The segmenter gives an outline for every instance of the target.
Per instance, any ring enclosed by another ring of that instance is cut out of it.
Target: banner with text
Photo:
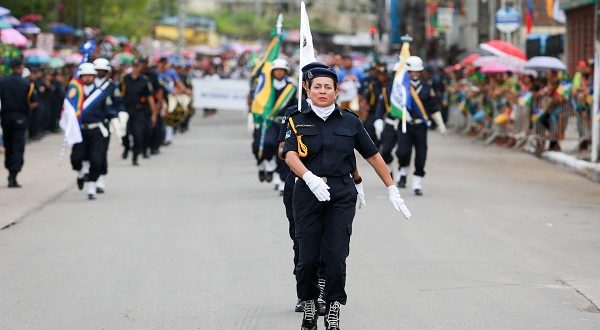
[[[198,109],[207,108],[212,108],[220,110],[248,111],[247,99],[249,91],[249,83],[247,80],[235,79],[222,79],[218,80],[212,79],[199,79],[192,80],[194,100],[194,107]]]

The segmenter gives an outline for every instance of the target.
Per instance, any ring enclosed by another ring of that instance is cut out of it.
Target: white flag
[[[63,105],[63,109],[59,123],[60,127],[65,131],[64,141],[66,145],[71,145],[82,142],[82,137],[80,128],[79,124],[75,110],[71,104],[66,99]]]
[[[304,67],[305,65],[316,61],[314,53],[313,43],[312,36],[310,28],[309,19],[306,10],[304,0],[301,3],[301,9],[300,32],[300,68]]]
[[[553,19],[557,22],[563,24],[567,23],[566,22],[566,16],[564,10],[560,9],[560,2],[559,0],[555,0],[554,2],[553,9]]]

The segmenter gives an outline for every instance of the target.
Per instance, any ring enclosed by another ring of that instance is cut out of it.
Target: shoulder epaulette
[[[350,110],[345,108],[341,108],[341,110],[345,111],[355,116],[355,117],[359,117],[358,114],[357,114],[354,112]]]

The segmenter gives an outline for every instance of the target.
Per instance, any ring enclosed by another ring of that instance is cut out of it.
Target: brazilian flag
[[[272,116],[273,111],[277,111],[274,106],[275,100],[275,91],[272,85],[272,78],[271,73],[272,61],[278,58],[280,51],[281,43],[281,39],[280,35],[275,35],[272,39],[265,53],[260,60],[255,66],[252,74],[257,76],[257,83],[254,91],[253,100],[251,106],[251,110],[254,115],[255,123],[261,122],[266,119]]]

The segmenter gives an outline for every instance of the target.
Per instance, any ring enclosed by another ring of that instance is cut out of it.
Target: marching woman
[[[301,330],[316,330],[318,317],[317,300],[319,296],[318,275],[319,264],[322,257],[325,268],[326,284],[323,298],[326,302],[325,327],[329,330],[339,329],[340,306],[346,303],[347,298],[345,290],[346,265],[345,260],[349,253],[349,244],[358,193],[351,175],[355,167],[355,149],[369,162],[388,189],[389,198],[396,210],[400,211],[407,219],[411,215],[394,184],[388,168],[357,116],[336,106],[335,101],[338,91],[336,72],[328,68],[317,67],[306,72],[307,83],[308,105],[290,115],[287,121],[288,129],[283,150],[283,156],[290,168],[299,179],[294,186],[293,201],[293,214],[296,224],[295,232],[299,247],[299,258],[296,270],[297,292],[299,299],[305,301],[304,315]]]

